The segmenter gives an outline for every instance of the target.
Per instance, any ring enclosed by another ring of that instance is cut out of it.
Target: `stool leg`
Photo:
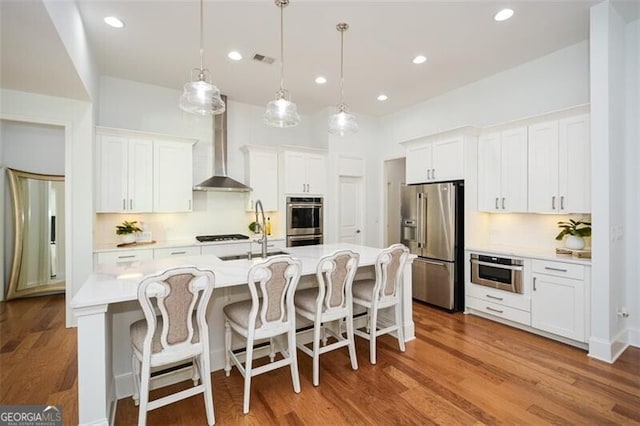
[[[253,346],[253,340],[248,340],[247,342],[245,368],[244,389],[243,413],[246,414],[249,412],[250,394],[250,389],[252,374],[252,368]]]
[[[347,338],[349,341],[348,347],[352,368],[353,370],[357,370],[358,368],[357,358],[355,348],[354,327],[353,322],[353,318],[352,314],[349,314],[346,319],[346,328]]]
[[[395,310],[396,324],[398,328],[397,330],[397,334],[399,346],[401,352],[405,352],[405,344],[403,328],[402,319],[402,314],[399,303],[395,305]]]
[[[371,364],[376,364],[376,348],[377,326],[377,318],[378,310],[372,308],[370,318],[371,318],[370,325],[370,339],[369,337],[370,343],[370,360]]]
[[[294,392],[296,393],[300,393],[300,382],[299,375],[297,358],[296,341],[296,334],[295,325],[293,325],[288,334],[288,345],[289,355],[291,363],[290,366],[293,384]]]
[[[209,355],[208,351],[206,351],[200,355],[200,357],[202,370],[200,373],[201,379],[204,386],[204,401],[206,410],[207,420],[209,426],[213,426],[215,423],[212,388]]]
[[[133,388],[133,393],[132,398],[134,401],[134,405],[137,406],[139,405],[140,381],[140,363],[134,352],[132,355],[132,366]]]
[[[319,383],[319,367],[320,345],[322,325],[319,320],[314,324],[313,345],[313,355],[312,359],[313,369],[313,385],[318,387]]]
[[[230,375],[231,367],[230,355],[232,340],[232,334],[231,328],[229,322],[225,320],[225,365],[224,370],[227,377]]]
[[[150,373],[150,367],[149,360],[143,358],[141,369],[140,396],[138,423],[139,426],[146,426],[146,421],[147,413],[149,397]]]

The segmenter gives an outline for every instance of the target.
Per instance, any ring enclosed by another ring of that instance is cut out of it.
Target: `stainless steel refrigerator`
[[[409,248],[411,252],[419,257],[414,260],[412,269],[413,277],[413,298],[453,311],[464,309],[464,272],[463,268],[464,236],[464,183],[460,181],[454,182],[402,186],[401,218],[401,242]]]

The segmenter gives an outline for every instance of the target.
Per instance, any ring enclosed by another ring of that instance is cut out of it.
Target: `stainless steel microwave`
[[[471,254],[470,258],[471,276],[471,283],[485,286],[516,293],[523,294],[523,259],[518,259],[476,254]]]

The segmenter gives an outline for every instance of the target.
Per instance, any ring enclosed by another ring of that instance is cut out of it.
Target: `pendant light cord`
[[[201,0],[200,3],[200,71],[202,74],[204,69],[203,62],[204,51],[203,44],[203,4],[204,0]]]
[[[281,56],[281,75],[280,88],[283,93],[284,91],[284,38],[283,33],[284,29],[283,20],[283,13],[285,4],[281,2],[280,7],[280,30],[281,38],[280,42]]]
[[[344,102],[344,76],[343,49],[344,33],[345,29],[341,29],[340,31],[341,35],[341,63],[340,76],[341,74],[340,81],[340,101],[342,105]]]

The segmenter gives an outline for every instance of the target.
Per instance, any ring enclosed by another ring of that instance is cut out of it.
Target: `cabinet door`
[[[481,136],[478,141],[478,210],[483,211],[496,211],[499,207],[499,199],[501,195],[501,138],[499,133],[493,133],[487,135]]]
[[[558,120],[534,125],[529,127],[529,157],[528,161],[529,173],[529,185],[528,196],[529,212],[558,212],[560,205],[558,193]]]
[[[432,161],[431,180],[436,181],[444,181],[464,179],[464,171],[463,142],[462,138],[451,139],[434,142],[432,146]]]
[[[128,149],[128,191],[127,210],[131,212],[151,212],[153,209],[153,141],[148,139],[136,139],[130,138]]]
[[[304,153],[291,151],[286,151],[284,154],[284,189],[286,194],[299,194],[306,193],[307,184],[306,177],[306,154]]]
[[[564,278],[541,274],[533,274],[532,309],[532,327],[575,340],[585,342],[585,300],[584,281]]]
[[[315,154],[307,154],[306,171],[307,192],[312,194],[323,195],[326,191],[327,170],[326,163],[326,156]]]
[[[125,137],[105,135],[97,135],[97,141],[98,145],[97,150],[97,170],[96,177],[97,183],[96,212],[125,212],[128,208],[128,195],[127,191],[128,179],[128,141]]]
[[[432,147],[431,142],[417,146],[413,146],[407,149],[406,154],[406,184],[423,183],[429,181],[432,163]]]
[[[500,211],[515,212],[527,212],[527,129],[524,127],[504,131],[501,133],[501,196],[499,202]]]
[[[563,213],[587,213],[591,212],[590,193],[591,170],[590,163],[590,116],[587,114],[565,119],[559,121],[559,167],[558,171],[559,179],[558,195],[559,199],[559,211]]]
[[[184,142],[170,141],[154,141],[154,212],[182,212],[191,210],[192,198],[192,145]]]
[[[265,211],[274,211],[278,210],[278,161],[277,152],[273,151],[258,151],[254,150],[247,153],[246,176],[246,182],[253,189],[248,197],[247,211],[254,211],[256,200],[261,200]]]

